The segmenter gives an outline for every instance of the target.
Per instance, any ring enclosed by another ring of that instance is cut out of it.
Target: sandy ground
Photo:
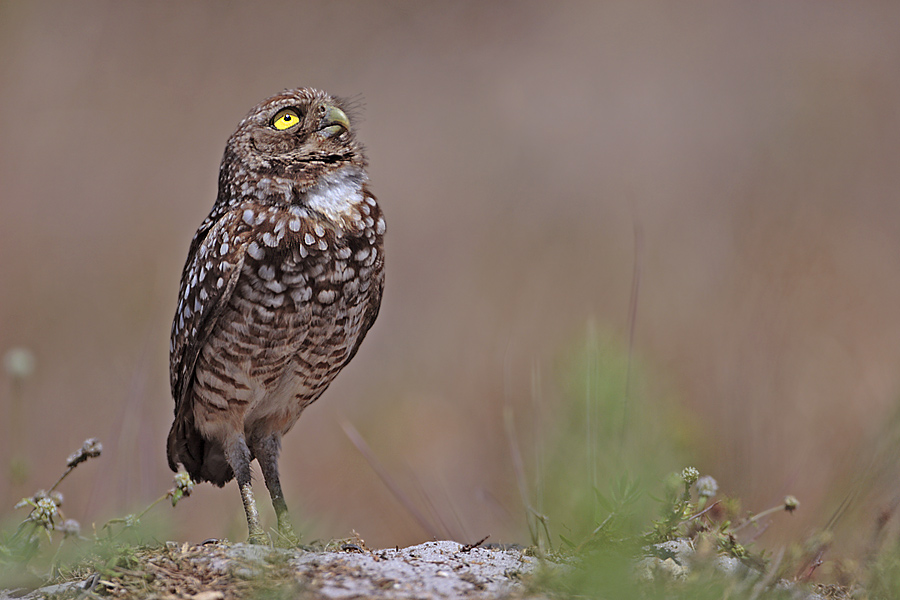
[[[12,591],[0,592],[0,600],[13,598],[80,597],[86,592],[120,598],[190,598],[194,600],[219,600],[257,596],[268,591],[278,597],[343,599],[356,598],[499,598],[528,596],[528,576],[538,568],[540,561],[519,549],[468,547],[455,542],[441,541],[425,543],[401,549],[368,550],[355,544],[345,544],[332,551],[288,550],[244,544],[213,543],[199,546],[168,544],[166,548],[139,554],[137,565],[118,570],[118,577],[106,579],[95,574],[83,580],[44,587],[22,596]]]

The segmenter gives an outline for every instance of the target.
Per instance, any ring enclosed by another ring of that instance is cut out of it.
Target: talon
[[[262,532],[255,533],[251,533],[248,538],[248,543],[256,545],[269,545],[271,544],[270,540],[266,534]]]
[[[278,538],[276,541],[276,546],[284,548],[294,548],[300,546],[300,538],[295,533],[290,523],[286,523],[279,526],[278,534]]]

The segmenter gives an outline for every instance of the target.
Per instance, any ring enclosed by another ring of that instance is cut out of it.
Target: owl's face
[[[303,188],[320,177],[350,165],[360,168],[365,167],[365,159],[351,127],[351,122],[340,101],[323,92],[308,88],[302,88],[283,92],[261,103],[248,114],[228,141],[223,167],[229,166],[248,171],[259,177],[270,177],[289,180]]]

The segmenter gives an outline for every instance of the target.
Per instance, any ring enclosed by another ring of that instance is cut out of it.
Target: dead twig
[[[469,552],[473,549],[478,547],[486,541],[491,535],[488,535],[473,544],[467,544],[462,547],[458,552]]]

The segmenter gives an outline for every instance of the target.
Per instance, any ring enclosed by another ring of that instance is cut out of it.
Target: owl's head
[[[350,167],[361,172],[366,165],[362,147],[357,141],[344,103],[324,92],[310,88],[299,88],[284,91],[260,103],[241,122],[228,141],[220,173],[220,183],[235,183],[245,191],[255,183],[265,180],[283,183],[288,181],[301,192],[314,185],[322,177]]]

